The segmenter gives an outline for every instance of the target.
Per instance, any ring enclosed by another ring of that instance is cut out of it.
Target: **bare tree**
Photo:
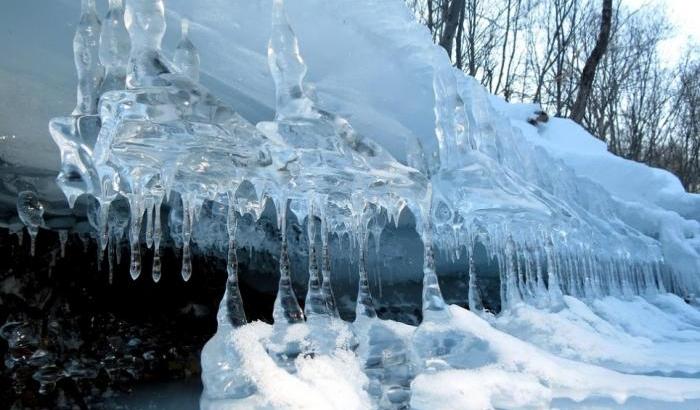
[[[534,101],[556,116],[572,118],[606,143],[610,151],[621,156],[668,169],[676,174],[688,190],[700,190],[700,145],[698,109],[700,96],[700,65],[697,50],[689,54],[682,65],[674,69],[666,67],[659,56],[659,45],[668,33],[669,26],[661,8],[644,7],[636,10],[628,8],[622,0],[406,0],[419,20],[427,25],[435,42],[446,49],[454,65],[476,79],[493,93],[502,95],[507,101]]]
[[[596,44],[588,59],[587,60],[582,73],[577,95],[576,100],[572,109],[571,118],[576,122],[581,123],[583,118],[591,91],[597,67],[599,63],[606,51],[609,43],[612,21],[612,0],[603,0],[600,30]]]
[[[463,11],[465,4],[465,0],[452,0],[448,7],[446,0],[444,8],[445,12],[444,16],[445,25],[439,43],[447,52],[450,57],[452,56],[452,51],[454,40],[458,27],[461,23],[460,16],[463,16]]]

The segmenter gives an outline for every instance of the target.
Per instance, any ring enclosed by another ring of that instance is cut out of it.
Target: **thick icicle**
[[[322,278],[318,263],[316,232],[316,225],[314,213],[310,212],[307,218],[308,256],[308,262],[309,278],[304,310],[308,322],[321,322],[329,318],[328,306],[327,306],[322,287]]]
[[[199,75],[200,59],[199,54],[196,48],[189,38],[189,28],[190,22],[186,19],[181,20],[181,38],[177,46],[173,56],[173,63],[178,71],[195,82],[199,82]]]
[[[505,290],[505,294],[502,298],[502,309],[513,306],[522,300],[518,286],[518,271],[517,267],[518,263],[518,256],[516,247],[512,237],[508,235],[504,251],[504,257],[505,259],[504,268],[501,272],[500,278]]]
[[[117,242],[119,242],[115,239],[109,243],[108,248],[107,256],[108,260],[108,282],[110,285],[113,283],[114,271],[114,266],[117,262],[114,260],[118,257],[116,256],[117,250]]]
[[[484,309],[481,297],[481,293],[478,285],[475,264],[475,256],[476,242],[469,244],[468,257],[468,302],[469,310],[476,312],[480,312]]]
[[[182,259],[181,276],[186,283],[191,278],[192,272],[191,247],[191,240],[193,211],[190,207],[190,203],[183,198],[183,217],[182,228],[183,246]]]
[[[436,199],[433,195],[432,181],[428,186],[427,203],[421,208],[420,222],[418,227],[420,231],[424,249],[423,272],[422,307],[423,321],[443,321],[451,316],[444,301],[440,288],[435,268],[435,257],[433,247],[433,213],[435,213],[437,222],[443,225],[449,223],[452,219],[452,213],[444,202],[440,201],[435,207],[433,204]]]
[[[102,253],[106,250],[109,239],[109,229],[108,225],[110,202],[106,201],[100,201],[97,199],[92,200],[94,201],[89,202],[87,214],[89,223],[96,231],[98,247],[98,254],[101,258]]]
[[[331,257],[329,247],[329,234],[325,217],[323,217],[321,226],[322,244],[322,263],[321,267],[322,279],[322,284],[321,288],[329,314],[334,318],[340,318],[332,287],[331,276]]]
[[[140,234],[142,225],[143,213],[143,200],[134,195],[130,199],[131,219],[131,223],[129,235],[130,251],[130,276],[135,280],[140,276],[141,270]]]
[[[287,201],[280,201],[282,202],[278,208],[278,224],[280,231],[280,257],[279,262],[280,276],[278,290],[273,309],[273,319],[275,324],[292,324],[304,322],[303,312],[298,302],[292,285],[290,261],[288,251],[287,228],[287,220],[286,216],[287,210]]]
[[[155,200],[155,205],[153,235],[154,254],[153,258],[152,277],[153,280],[156,284],[160,281],[162,273],[162,268],[160,244],[162,235],[161,220],[161,214],[162,196],[160,196]]]
[[[373,300],[370,289],[369,279],[366,267],[366,263],[368,248],[368,233],[366,229],[361,226],[358,240],[360,248],[359,250],[358,273],[359,271],[358,292],[356,306],[356,322],[362,318],[374,318],[377,316]]]
[[[131,48],[126,76],[126,84],[128,88],[132,88],[166,85],[164,80],[159,78],[159,74],[168,73],[168,69],[163,62],[160,55],[161,44],[166,28],[166,22],[164,16],[164,5],[163,0],[127,0],[125,15],[125,22],[131,42]]]
[[[554,247],[551,238],[545,238],[545,250],[547,266],[548,284],[548,293],[551,305],[556,306],[560,305],[562,302],[561,300],[563,295],[560,286],[558,276],[558,271],[556,267],[556,259],[554,253]]]
[[[109,7],[108,12],[102,25],[102,30],[100,34],[99,57],[101,63],[105,69],[104,79],[101,89],[103,93],[112,90],[121,90],[125,88],[126,72],[130,47],[130,39],[124,21],[124,13],[123,0],[109,0]]]
[[[147,248],[151,248],[153,244],[153,214],[154,202],[153,198],[149,196],[145,199],[146,219],[146,229],[145,236]]]
[[[278,291],[273,308],[273,334],[267,347],[268,351],[278,365],[292,373],[296,371],[294,361],[303,351],[309,347],[308,334],[308,328],[304,322],[304,316],[295,294],[292,283],[288,250],[287,229],[287,214],[288,200],[277,201],[277,212],[278,222],[281,238],[279,267],[280,265],[280,277]]]
[[[450,314],[444,301],[439,284],[435,269],[435,263],[432,239],[432,224],[428,218],[423,233],[424,256],[423,273],[422,307],[423,317],[423,321],[440,321],[450,317]]]
[[[237,218],[233,200],[229,200],[229,207],[227,219],[227,228],[229,239],[228,243],[227,264],[227,276],[226,287],[224,297],[228,319],[235,328],[246,324],[247,322],[239,286],[238,271],[238,262],[235,242],[237,226]]]
[[[99,38],[101,30],[101,23],[96,11],[95,0],[82,0],[80,20],[77,27],[73,42],[74,58],[78,77],[77,98],[77,104],[72,115],[83,115],[96,114],[100,88],[104,77],[104,69],[100,62],[99,55]]]
[[[44,207],[34,192],[28,191],[24,191],[19,193],[17,200],[17,210],[19,218],[25,225],[30,236],[30,252],[31,256],[35,256],[36,240],[40,227],[44,225],[44,221],[43,217],[44,213]]]

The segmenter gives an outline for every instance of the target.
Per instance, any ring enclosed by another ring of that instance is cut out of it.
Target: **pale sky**
[[[668,57],[669,61],[676,61],[683,53],[689,37],[695,44],[700,45],[700,0],[623,0],[631,7],[635,8],[647,5],[665,4],[667,15],[672,24],[677,27],[677,31],[674,37],[664,42],[661,46],[661,52]]]

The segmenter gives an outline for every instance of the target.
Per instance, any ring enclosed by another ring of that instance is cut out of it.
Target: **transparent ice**
[[[356,131],[351,120],[324,108],[306,80],[307,66],[282,0],[273,0],[267,62],[275,87],[275,118],[253,125],[199,83],[199,52],[189,36],[189,21],[182,20],[181,39],[171,59],[160,48],[166,28],[164,2],[159,0],[127,0],[124,13],[119,0],[112,0],[99,42],[89,35],[100,32],[94,2],[85,0],[75,45],[79,84],[79,108],[71,116],[52,119],[48,129],[61,152],[62,169],[57,181],[72,206],[82,193],[92,196],[87,215],[111,267],[122,239],[128,240],[131,278],[139,278],[144,263],[153,263],[151,281],[161,281],[161,247],[167,237],[182,254],[181,276],[186,282],[197,270],[192,261],[192,240],[203,208],[213,202],[226,211],[227,289],[218,312],[218,331],[202,352],[203,382],[202,407],[214,409],[227,404],[247,405],[264,396],[262,382],[250,377],[248,326],[239,285],[238,250],[245,239],[238,228],[243,217],[259,218],[268,204],[275,209],[279,239],[279,283],[273,312],[274,324],[259,342],[276,367],[297,378],[308,358],[334,360],[351,354],[367,377],[366,393],[378,408],[404,408],[410,404],[414,379],[444,371],[468,371],[499,360],[491,345],[466,327],[443,298],[436,267],[437,256],[462,264],[468,282],[468,308],[485,321],[494,316],[485,309],[475,264],[477,249],[482,249],[498,269],[501,311],[513,312],[525,305],[562,312],[569,297],[590,301],[608,297],[629,298],[673,292],[688,297],[698,290],[696,277],[676,269],[659,241],[638,230],[616,211],[618,204],[604,189],[578,176],[543,151],[525,143],[508,121],[495,112],[484,88],[446,63],[444,51],[434,46],[428,53],[432,66],[436,151],[411,142],[403,164],[381,145]],[[367,267],[371,237],[378,248],[382,232],[410,213],[423,244],[422,323],[410,330],[378,317]],[[331,235],[348,238],[359,278],[354,323],[341,320],[331,285],[334,275]],[[290,219],[300,223],[308,246],[308,284],[303,310],[294,289],[289,236]],[[20,216],[34,239],[43,209],[31,193],[22,193],[17,204]],[[144,257],[143,246],[153,249],[153,260]]]

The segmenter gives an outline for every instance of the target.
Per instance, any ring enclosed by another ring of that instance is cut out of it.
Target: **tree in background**
[[[586,61],[580,78],[577,96],[572,109],[571,118],[578,123],[582,122],[586,107],[591,91],[597,68],[607,49],[610,37],[612,18],[612,0],[603,0],[601,23],[598,37],[594,48]]]
[[[676,174],[688,191],[700,191],[698,95],[700,90],[698,49],[691,49],[677,67],[670,67],[659,55],[660,44],[673,32],[662,8],[648,6],[635,10],[624,6],[622,0],[405,0],[419,20],[429,28],[434,41],[445,48],[454,65],[476,79],[491,92],[513,102],[536,102],[554,116],[572,118],[608,145],[608,149],[617,155],[667,169]]]

